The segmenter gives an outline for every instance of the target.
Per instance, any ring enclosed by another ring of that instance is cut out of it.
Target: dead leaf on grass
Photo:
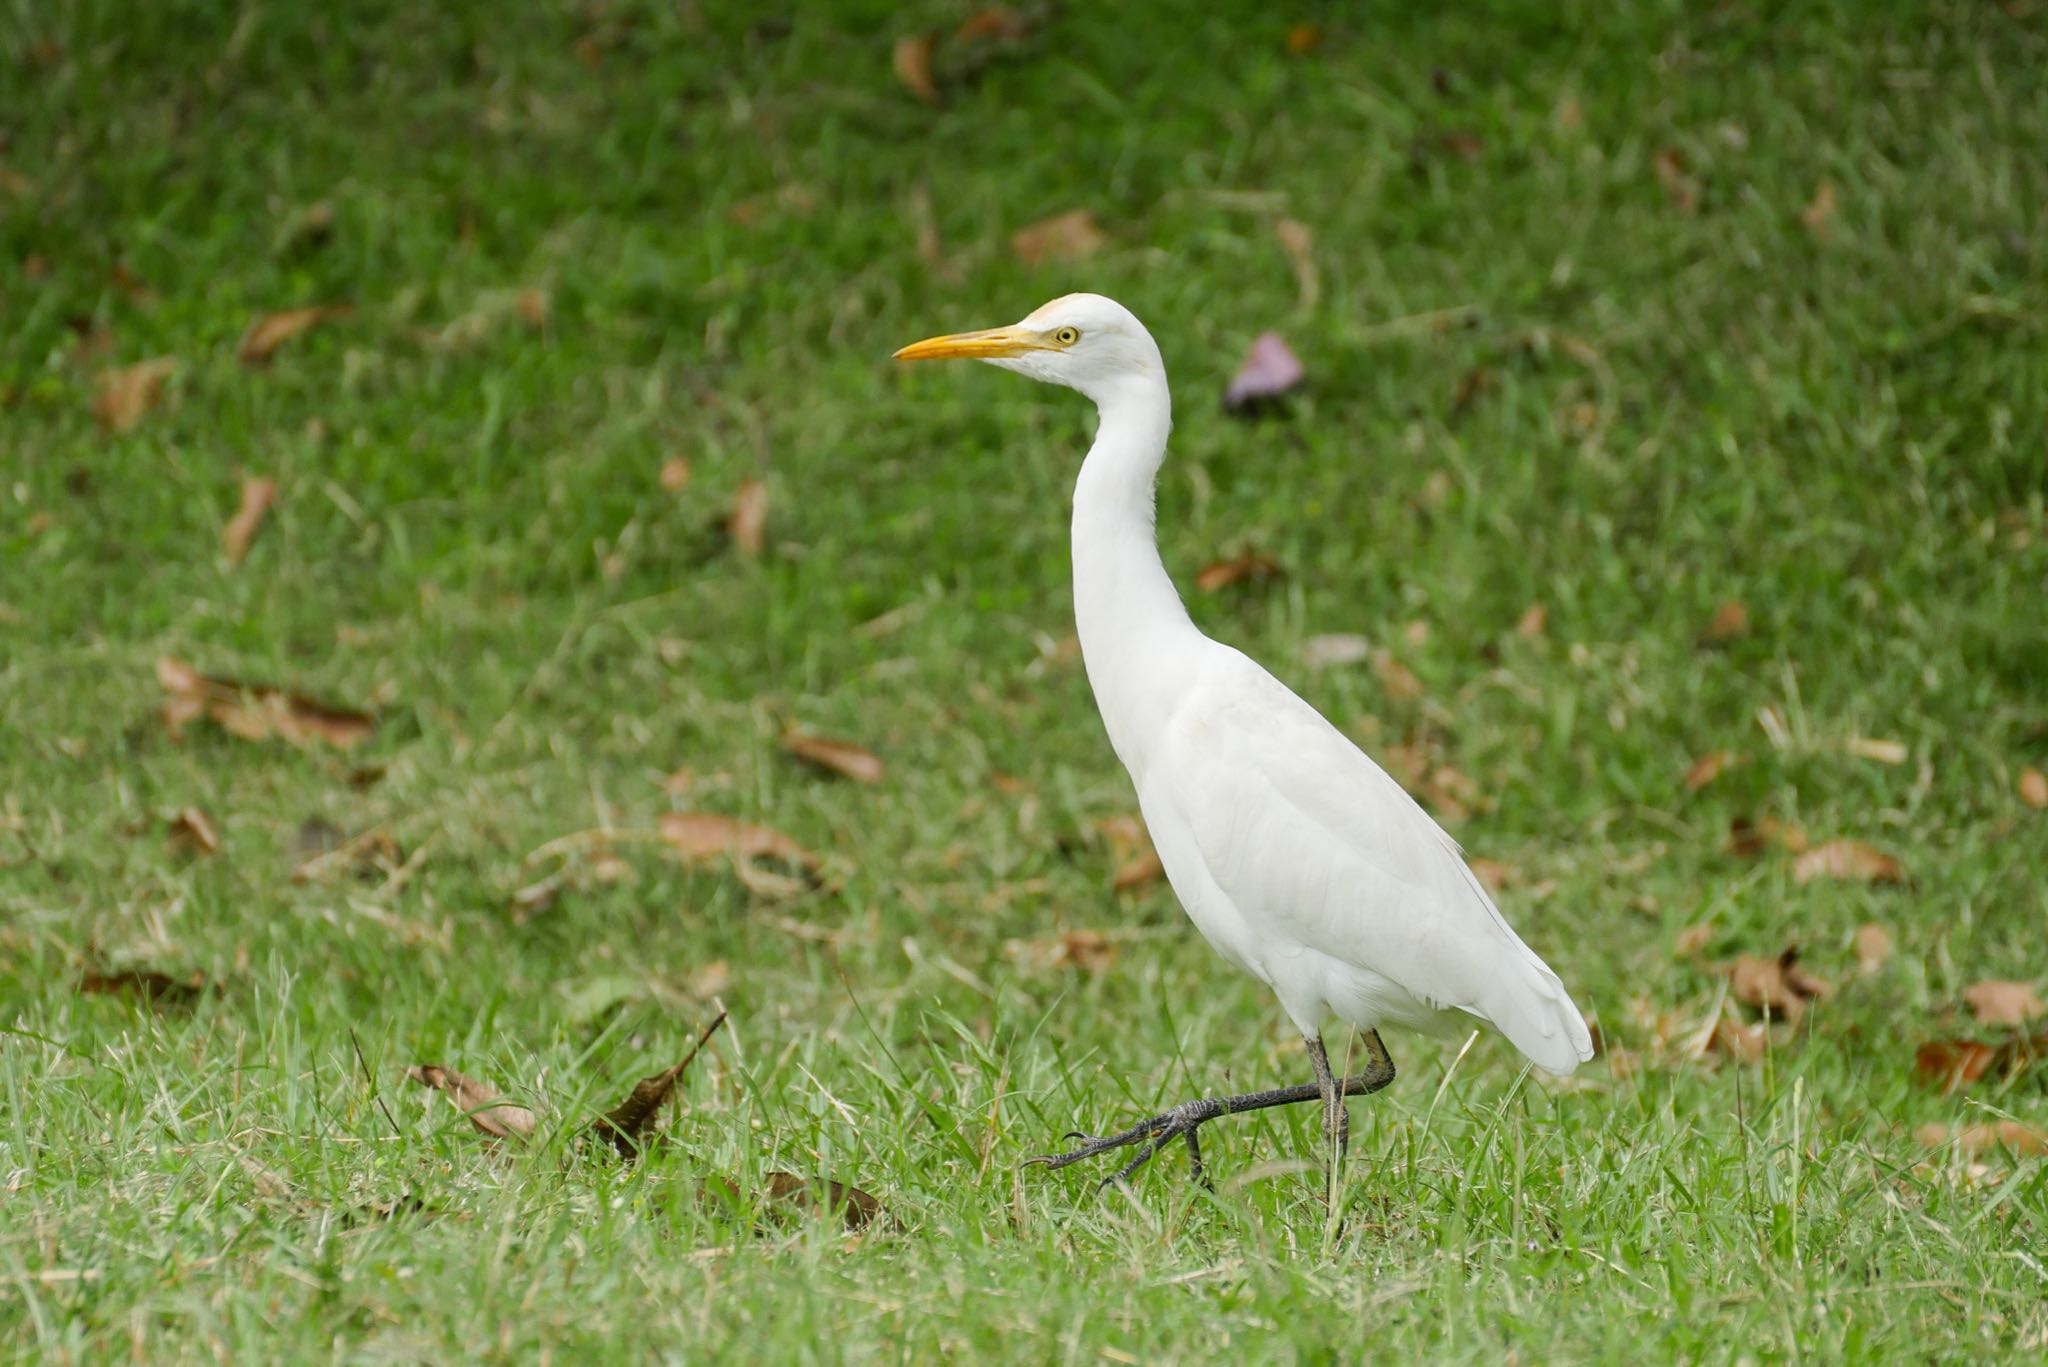
[[[525,1140],[534,1133],[538,1118],[532,1110],[504,1100],[496,1090],[461,1073],[438,1065],[417,1065],[406,1070],[409,1078],[443,1093],[458,1109],[462,1110],[477,1130],[498,1139]]]
[[[93,412],[100,425],[110,433],[123,434],[136,427],[144,415],[159,403],[164,383],[178,368],[174,358],[162,357],[125,367],[103,371],[98,376]]]
[[[759,558],[764,546],[764,533],[768,504],[768,490],[764,482],[750,478],[738,485],[726,522],[727,530],[734,546],[741,555],[750,559]]]
[[[1795,823],[1786,823],[1768,815],[1753,819],[1740,815],[1731,819],[1728,839],[1724,846],[1726,852],[1744,858],[1754,858],[1774,847],[1796,854],[1807,849],[1808,839],[1803,827]]]
[[[1517,621],[1515,631],[1518,636],[1527,639],[1539,639],[1547,633],[1547,606],[1540,602],[1534,602],[1529,605]]]
[[[841,1218],[849,1231],[858,1231],[868,1226],[883,1214],[883,1204],[874,1196],[856,1187],[836,1181],[814,1182],[785,1171],[767,1173],[767,1194],[772,1201],[807,1211],[814,1210]]]
[[[1323,41],[1323,31],[1315,24],[1306,22],[1291,24],[1285,36],[1285,46],[1288,52],[1296,56],[1305,56],[1317,49]]]
[[[2031,982],[2007,980],[1986,980],[1974,984],[1964,990],[1963,998],[1980,1024],[2022,1026],[2048,1012]]]
[[[1467,861],[1468,868],[1490,892],[1497,894],[1519,879],[1519,871],[1511,865],[1485,857],[1475,857]]]
[[[1679,958],[1689,958],[1699,954],[1712,942],[1715,928],[1710,921],[1702,921],[1690,925],[1682,929],[1675,938],[1673,944],[1673,956]]]
[[[237,358],[245,364],[261,365],[270,361],[285,344],[331,318],[343,315],[349,311],[346,305],[316,306],[289,310],[262,315],[252,322],[237,347]]]
[[[1260,583],[1280,576],[1283,572],[1278,562],[1264,553],[1246,549],[1232,557],[1214,562],[1203,568],[1196,577],[1196,587],[1200,592],[1213,593],[1240,582]]]
[[[1243,411],[1260,402],[1277,398],[1298,386],[1306,376],[1303,365],[1278,333],[1268,330],[1256,337],[1237,371],[1227,386],[1223,401],[1226,411]]]
[[[1313,239],[1309,229],[1297,220],[1283,217],[1273,223],[1274,235],[1288,258],[1296,279],[1299,305],[1305,309],[1314,307],[1320,296],[1320,280],[1313,253]]]
[[[727,1013],[721,1010],[705,1028],[687,1054],[671,1068],[641,1080],[619,1105],[594,1122],[591,1132],[612,1144],[621,1156],[629,1159],[638,1155],[648,1131],[673,1092],[677,1082],[712,1035],[726,1022]]]
[[[1652,162],[1655,175],[1670,201],[1682,213],[1690,215],[1698,211],[1700,200],[1700,187],[1698,181],[1688,173],[1684,157],[1676,148],[1666,147],[1657,150],[1653,155]]]
[[[1804,1013],[1809,1002],[1824,999],[1832,994],[1832,985],[1798,966],[1799,951],[1796,946],[1789,946],[1774,960],[1742,955],[1727,969],[1732,994],[1737,1000],[1762,1012],[1768,1017],[1796,1023]]]
[[[1809,233],[1817,239],[1823,240],[1827,237],[1829,225],[1835,213],[1837,200],[1835,187],[1831,181],[1824,180],[1819,183],[1811,200],[1799,213],[1800,220]]]
[[[1730,758],[1728,752],[1716,750],[1702,754],[1691,763],[1684,778],[1684,786],[1687,792],[1697,792],[1712,782],[1722,773]]]
[[[2048,809],[2048,776],[2038,769],[2030,767],[2022,770],[2017,781],[2017,792],[2022,802],[2037,810]]]
[[[1953,1131],[1945,1123],[1931,1122],[1914,1129],[1914,1139],[1925,1148],[1941,1148],[1952,1142],[1963,1156],[1974,1157],[1995,1150],[2005,1150],[2019,1156],[2030,1156],[2048,1153],[2048,1131],[2016,1120],[2000,1120],[1972,1123]]]
[[[278,494],[278,481],[269,477],[251,476],[241,482],[239,511],[221,528],[222,549],[231,565],[240,565]]]
[[[1900,884],[1906,881],[1905,871],[1895,858],[1861,841],[1838,838],[1814,847],[1795,859],[1792,871],[1795,882],[1803,885],[1817,878],[1880,884]]]
[[[892,66],[899,80],[921,102],[934,105],[938,103],[939,93],[932,71],[932,61],[936,40],[936,34],[926,33],[900,38],[892,49]]]
[[[168,655],[157,660],[156,673],[168,696],[162,710],[162,719],[174,740],[181,739],[185,724],[203,717],[239,738],[256,741],[278,738],[299,746],[316,740],[340,749],[352,748],[373,736],[376,724],[373,716],[266,685],[253,685],[203,674]]]
[[[189,854],[210,855],[220,850],[220,838],[211,818],[201,809],[189,806],[180,810],[170,823],[170,832],[173,845]]]
[[[781,739],[781,746],[792,756],[816,768],[864,784],[878,783],[884,775],[884,762],[873,753],[853,743],[799,731],[789,731]]]
[[[658,820],[658,831],[685,860],[699,865],[728,859],[736,876],[752,891],[768,900],[785,900],[815,887],[823,861],[785,834],[766,826],[705,812],[666,812]],[[798,879],[766,867],[762,861],[776,861],[798,872]]]
[[[1106,933],[1092,930],[1071,930],[1047,939],[1007,941],[1004,947],[1009,958],[1023,968],[1046,971],[1061,969],[1094,972],[1108,968],[1117,956],[1117,944]]]
[[[1870,975],[1880,970],[1894,952],[1894,937],[1885,927],[1874,923],[1865,923],[1855,931],[1853,944],[1860,974]]]
[[[1047,262],[1076,261],[1097,254],[1108,242],[1088,209],[1076,209],[1045,219],[1016,231],[1011,238],[1012,251],[1026,266],[1036,266]]]
[[[1748,1024],[1724,1018],[1717,1021],[1707,1040],[1707,1050],[1738,1063],[1752,1064],[1761,1062],[1768,1052],[1770,1041],[1768,1029],[1762,1023]]]
[[[660,468],[659,481],[662,488],[667,492],[676,493],[687,487],[691,479],[692,467],[688,459],[680,455],[667,459]]]
[[[81,975],[77,990],[84,995],[130,996],[156,1006],[183,1006],[192,1004],[212,989],[203,974],[195,972],[182,979],[152,970],[127,970],[103,972],[89,970]]]
[[[1135,815],[1120,814],[1104,818],[1096,823],[1098,831],[1107,842],[1115,870],[1112,879],[1112,890],[1119,892],[1134,891],[1163,877],[1163,867],[1141,818]]]
[[[1393,700],[1412,700],[1424,696],[1424,687],[1417,676],[1389,652],[1381,651],[1375,654],[1372,661],[1373,672],[1378,679],[1386,696]]]
[[[1707,644],[1718,644],[1733,640],[1746,634],[1750,625],[1750,613],[1745,603],[1732,599],[1723,601],[1718,605],[1700,636],[1700,642]]]

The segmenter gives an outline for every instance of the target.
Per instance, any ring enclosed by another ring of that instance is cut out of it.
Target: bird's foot
[[[1075,1130],[1064,1137],[1080,1141],[1079,1146],[1065,1153],[1034,1156],[1025,1162],[1057,1169],[1128,1146],[1140,1146],[1137,1155],[1114,1172],[1099,1181],[1098,1188],[1125,1181],[1156,1154],[1176,1139],[1186,1140],[1193,1177],[1207,1186],[1199,1147],[1198,1130],[1202,1124],[1230,1112],[1223,1098],[1206,1098],[1185,1102],[1125,1130],[1108,1136],[1092,1136]]]

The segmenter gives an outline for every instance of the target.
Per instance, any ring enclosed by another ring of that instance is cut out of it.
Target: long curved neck
[[[1171,426],[1170,396],[1163,374],[1132,377],[1098,399],[1100,426],[1075,486],[1071,535],[1077,632],[1087,674],[1112,742],[1124,764],[1136,774],[1143,767],[1151,741],[1184,674],[1173,666],[1173,657],[1201,639],[1157,553],[1154,516],[1154,485]]]

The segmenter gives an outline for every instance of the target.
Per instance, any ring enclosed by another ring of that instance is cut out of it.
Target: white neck
[[[1187,676],[1169,662],[1204,639],[1193,625],[1157,552],[1154,519],[1154,485],[1171,426],[1170,395],[1163,372],[1128,377],[1097,397],[1100,423],[1096,439],[1082,466],[1074,491],[1072,550],[1077,631],[1086,671],[1113,745],[1127,768],[1138,777],[1173,695]]]

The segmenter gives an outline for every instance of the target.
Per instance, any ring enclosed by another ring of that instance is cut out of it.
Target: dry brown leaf
[[[768,504],[768,490],[764,482],[753,478],[741,483],[735,492],[727,523],[727,530],[736,549],[747,558],[757,558],[763,551],[765,522]]]
[[[1860,972],[1866,975],[1877,973],[1893,954],[1894,936],[1884,927],[1874,923],[1865,923],[1855,933],[1853,944]]]
[[[178,366],[173,358],[161,357],[126,367],[103,371],[98,375],[93,411],[100,425],[109,432],[119,434],[132,430],[159,401],[164,383]]]
[[[464,1112],[477,1130],[498,1139],[525,1140],[533,1134],[539,1117],[531,1110],[504,1100],[497,1091],[454,1070],[435,1065],[419,1065],[407,1069],[407,1077],[443,1093],[456,1107]]]
[[[1770,1017],[1796,1023],[1804,1013],[1808,1002],[1826,998],[1834,990],[1829,983],[1810,974],[1798,966],[1798,948],[1789,945],[1775,960],[1741,955],[1728,969],[1732,995],[1739,1001],[1761,1011]]]
[[[252,685],[202,674],[172,657],[161,657],[156,665],[157,678],[168,695],[161,718],[174,739],[180,739],[184,725],[203,716],[234,736],[255,741],[277,738],[299,746],[317,740],[340,749],[352,748],[373,736],[376,724],[373,716],[265,685]]]
[[[1288,258],[1296,278],[1299,304],[1303,308],[1313,308],[1320,298],[1320,280],[1313,252],[1313,240],[1309,229],[1297,220],[1283,217],[1274,222],[1273,229],[1275,236]]]
[[[849,1231],[860,1231],[884,1213],[879,1199],[856,1187],[835,1181],[823,1182],[824,1196],[820,1202],[817,1184],[785,1171],[777,1170],[767,1174],[767,1193],[771,1200],[805,1210],[817,1210],[840,1217]]]
[[[1896,765],[1905,763],[1910,756],[1906,744],[1896,740],[1853,736],[1844,742],[1844,748],[1851,754],[1880,763]]]
[[[1755,858],[1773,846],[1795,854],[1807,849],[1808,838],[1802,826],[1795,823],[1785,823],[1767,815],[1754,820],[1740,815],[1731,819],[1729,837],[1724,848],[1730,853],[1742,857]]]
[[[937,35],[926,33],[902,38],[895,43],[892,53],[892,65],[899,80],[917,99],[927,104],[937,104],[940,96],[932,73],[932,59]]]
[[[689,484],[692,473],[692,465],[686,457],[676,456],[665,461],[660,470],[659,479],[662,489],[671,493],[681,492]]]
[[[1079,260],[1093,255],[1106,245],[1107,239],[1088,210],[1077,209],[1051,217],[1016,231],[1011,238],[1012,251],[1026,266],[1035,266],[1046,262]]]
[[[1713,782],[1723,771],[1730,757],[1726,751],[1710,751],[1696,758],[1689,767],[1684,779],[1684,786],[1687,792],[1696,792]]]
[[[170,833],[173,844],[188,853],[209,855],[219,852],[220,838],[211,818],[201,809],[189,806],[180,810],[170,823]]]
[[[545,327],[551,315],[552,304],[550,295],[546,290],[536,287],[528,287],[520,290],[516,297],[515,308],[521,320],[530,328],[537,330]]]
[[[2022,1026],[2048,1012],[2032,984],[2028,982],[2007,980],[1985,980],[1964,989],[1963,998],[1980,1024]]]
[[[1664,146],[1652,154],[1653,169],[1657,179],[1673,205],[1686,215],[1697,212],[1700,200],[1700,188],[1698,182],[1688,173],[1683,155],[1676,149]]]
[[[1839,838],[1818,845],[1802,854],[1795,860],[1792,871],[1795,882],[1804,885],[1817,877],[1877,884],[1898,884],[1907,881],[1902,866],[1892,857],[1863,842]]]
[[[1948,1125],[1933,1121],[1915,1129],[1913,1138],[1925,1148],[1939,1148],[1953,1142],[1961,1154],[1970,1158],[1995,1150],[2006,1150],[2018,1156],[2031,1156],[2048,1153],[2048,1131],[2014,1120],[1972,1123],[1953,1133]]]
[[[1534,602],[1527,607],[1516,623],[1515,630],[1516,634],[1527,639],[1535,639],[1545,636],[1547,629],[1547,608],[1542,602]]]
[[[151,970],[125,970],[107,973],[87,970],[81,977],[77,989],[81,994],[133,996],[156,1006],[182,1006],[191,1004],[211,989],[203,974],[196,972],[182,979]]]
[[[1283,572],[1277,561],[1262,553],[1246,550],[1233,557],[1215,562],[1203,568],[1196,577],[1196,586],[1200,592],[1212,593],[1241,582],[1260,583],[1280,576]]]
[[[1323,41],[1323,31],[1314,23],[1301,22],[1290,25],[1285,36],[1285,44],[1287,51],[1296,56],[1305,56],[1317,49]]]
[[[1112,883],[1113,890],[1119,892],[1130,892],[1157,881],[1164,876],[1163,866],[1156,851],[1148,849],[1119,864],[1113,876]]]
[[[1811,201],[1800,211],[1799,218],[1806,229],[1817,239],[1825,239],[1828,233],[1828,226],[1835,212],[1837,199],[1835,188],[1831,181],[1823,180],[1818,185]]]
[[[1009,8],[997,5],[978,12],[962,22],[955,35],[956,41],[964,45],[989,42],[1018,41],[1027,36],[1031,27],[1025,18]]]
[[[1469,869],[1489,891],[1497,894],[1519,878],[1519,871],[1505,863],[1485,857],[1478,857],[1467,860]]]
[[[1104,932],[1089,930],[1071,930],[1063,933],[1058,939],[1054,961],[1057,965],[1092,971],[1099,971],[1108,967],[1116,957],[1116,945]]]
[[[1711,922],[1703,921],[1687,926],[1678,933],[1673,942],[1673,956],[1680,958],[1689,958],[1702,952],[1712,940],[1715,928]]]
[[[852,743],[798,731],[784,733],[780,743],[785,751],[802,761],[819,769],[845,777],[859,783],[872,784],[880,781],[884,773],[884,764],[878,756]]]
[[[1706,643],[1721,643],[1740,637],[1748,631],[1750,623],[1750,613],[1745,603],[1733,599],[1720,602],[1699,638]]]
[[[1751,1064],[1761,1062],[1767,1054],[1769,1045],[1769,1032],[1763,1024],[1746,1024],[1724,1018],[1716,1022],[1707,1042],[1708,1051],[1721,1055],[1735,1062]]]
[[[276,479],[251,475],[241,482],[239,511],[222,527],[221,538],[223,550],[231,565],[240,565],[279,491]]]
[[[2017,782],[2017,793],[2024,804],[2037,810],[2048,809],[2048,778],[2038,769],[2030,767],[2022,770]]]
[[[648,1130],[673,1093],[676,1083],[709,1039],[726,1022],[727,1014],[722,1009],[700,1034],[699,1038],[682,1060],[667,1070],[641,1080],[621,1103],[596,1121],[591,1128],[593,1133],[612,1144],[621,1156],[629,1159],[638,1156]]]
[[[720,814],[700,812],[664,812],[658,819],[658,831],[687,861],[706,862],[727,857],[737,860],[773,859],[811,871],[818,869],[822,861],[787,835],[767,826],[740,821]]]
[[[265,314],[254,320],[238,345],[237,358],[246,364],[257,365],[266,364],[283,345],[330,318],[346,314],[347,306],[315,306]]]
[[[1409,700],[1422,697],[1425,690],[1417,676],[1389,652],[1381,651],[1373,656],[1372,667],[1386,696],[1393,700]]]
[[[1998,1060],[1999,1050],[1991,1045],[1972,1040],[1948,1039],[1931,1041],[1920,1046],[1915,1055],[1915,1074],[1924,1083],[1937,1086],[1945,1093],[1951,1093],[1982,1078]]]

